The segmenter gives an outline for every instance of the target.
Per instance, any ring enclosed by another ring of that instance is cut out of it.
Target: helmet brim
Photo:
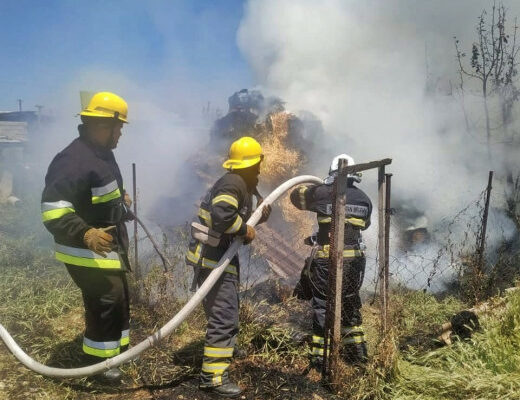
[[[98,111],[88,111],[84,110],[78,115],[84,116],[100,118],[109,118],[114,119],[114,115],[113,115],[102,113]],[[117,119],[122,122],[124,123],[128,123],[127,119],[124,117],[120,115],[118,115]]]
[[[227,160],[222,164],[223,168],[227,169],[231,169],[235,170],[239,169],[243,169],[254,166],[255,165],[261,162],[263,157],[261,156],[257,156],[250,159],[241,160],[229,159]]]

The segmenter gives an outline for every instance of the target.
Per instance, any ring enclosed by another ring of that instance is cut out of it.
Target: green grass
[[[343,366],[343,381],[335,396],[320,385],[320,374],[308,368],[308,344],[295,342],[292,328],[284,323],[293,317],[300,324],[309,318],[305,311],[309,306],[290,298],[276,305],[242,301],[240,343],[248,352],[248,357],[233,362],[232,375],[247,391],[247,398],[261,399],[324,400],[347,399],[359,400],[420,399],[436,400],[455,399],[520,399],[520,293],[510,293],[489,313],[481,318],[482,331],[468,341],[455,341],[453,346],[438,348],[435,343],[438,327],[467,306],[452,296],[439,300],[430,294],[400,289],[391,295],[391,329],[384,341],[379,338],[379,310],[368,305],[363,306],[364,324],[368,338],[371,361],[364,370]],[[24,208],[0,207],[0,321],[12,334],[25,351],[42,363],[63,367],[81,366],[81,342],[83,327],[83,311],[81,293],[72,282],[63,266],[53,259],[50,236],[41,227],[38,214]],[[128,377],[123,389],[102,385],[89,379],[55,380],[39,376],[21,366],[0,343],[0,399],[101,399],[197,398],[201,400],[208,398],[197,391],[197,378],[200,368],[205,327],[205,315],[200,306],[173,334],[158,346],[145,352],[140,359],[123,367]],[[174,293],[183,293],[187,279],[181,269],[170,275],[162,273],[161,267],[156,264],[138,285],[131,277],[132,289],[142,291],[132,305],[132,344],[138,343],[170,319],[183,304],[184,299],[175,297]],[[165,249],[176,254],[181,251],[180,247]],[[178,284],[185,285],[178,291],[174,290]]]
[[[399,372],[396,381],[388,385],[390,398],[401,399],[520,399],[520,293],[510,293],[506,299],[506,306],[496,310],[481,319],[482,331],[468,341],[457,341],[453,345],[423,354],[409,354],[399,360],[398,366]]]

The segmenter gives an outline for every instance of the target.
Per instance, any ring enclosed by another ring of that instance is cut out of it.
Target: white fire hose
[[[242,244],[242,238],[237,238],[232,243],[219,262],[217,267],[210,273],[198,290],[175,316],[159,330],[135,346],[121,354],[93,365],[79,368],[61,368],[49,367],[38,362],[24,352],[4,327],[0,323],[0,337],[11,352],[21,363],[29,369],[44,376],[64,378],[76,378],[94,375],[118,366],[135,358],[144,351],[170,335],[189,315],[200,303],[212,288]],[[284,193],[296,185],[304,183],[323,183],[322,179],[309,175],[303,175],[289,180],[279,186],[266,198],[262,204],[269,205],[275,201]],[[247,222],[253,228],[260,220],[262,207],[258,207]]]

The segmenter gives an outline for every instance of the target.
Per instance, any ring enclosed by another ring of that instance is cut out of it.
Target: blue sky
[[[222,93],[222,104],[235,91],[252,85],[251,74],[236,45],[236,32],[243,13],[244,2],[239,0],[108,1],[48,0],[1,0],[0,5],[0,110],[17,109],[17,98],[23,99],[25,110],[34,108],[34,104],[52,105],[56,93],[70,88],[81,73],[92,69],[120,73],[137,86],[148,87],[160,86],[162,82],[170,80],[174,74],[176,82],[190,82],[208,91],[208,100],[215,100],[216,93]],[[181,90],[189,90],[189,83]]]

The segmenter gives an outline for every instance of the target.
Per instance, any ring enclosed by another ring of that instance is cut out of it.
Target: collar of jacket
[[[337,175],[336,171],[335,173],[332,174],[328,176],[324,179],[324,184],[327,185],[332,185]],[[356,179],[352,177],[348,177],[347,180],[347,186],[350,187],[355,187],[354,184],[356,181]]]
[[[86,134],[85,127],[82,123],[78,127],[79,135],[79,139],[95,153],[97,157],[107,160],[115,159],[113,153],[111,149],[107,149],[91,142],[88,138]]]
[[[253,194],[257,186],[255,185],[254,187],[250,187],[250,182],[246,179],[239,173],[238,173],[235,171],[230,171],[226,173],[229,174],[233,174],[238,176],[243,180],[246,185],[247,190],[249,194]]]

